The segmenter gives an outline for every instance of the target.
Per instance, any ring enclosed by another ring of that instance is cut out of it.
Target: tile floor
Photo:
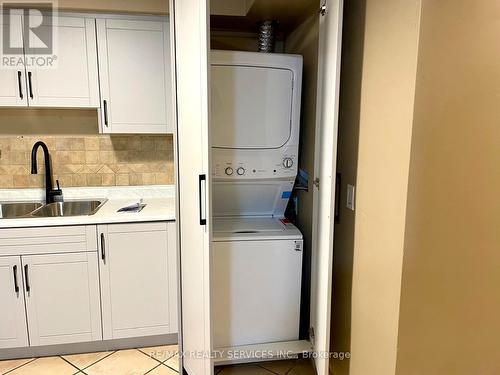
[[[71,375],[75,374],[84,375],[141,375],[145,374],[152,375],[178,375],[179,364],[177,350],[177,345],[162,346],[124,350],[60,356],[39,358],[0,361],[0,374],[19,375]]]
[[[0,374],[19,375],[142,375],[178,375],[179,361],[177,345],[162,346],[124,350],[48,357],[0,361]],[[214,374],[222,375],[316,375],[315,371],[309,360],[301,359],[266,362],[252,364],[217,367]]]

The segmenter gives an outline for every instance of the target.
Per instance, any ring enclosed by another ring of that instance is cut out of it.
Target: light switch
[[[348,184],[347,187],[347,208],[353,211],[355,210],[355,186]]]

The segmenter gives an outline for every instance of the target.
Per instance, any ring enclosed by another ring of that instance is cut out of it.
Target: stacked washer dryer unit
[[[293,55],[224,51],[211,51],[211,126],[213,193],[213,218],[212,287],[214,348],[232,348],[241,346],[299,340],[299,322],[303,239],[299,230],[284,218],[285,209],[291,195],[297,173],[302,70],[302,56]]]

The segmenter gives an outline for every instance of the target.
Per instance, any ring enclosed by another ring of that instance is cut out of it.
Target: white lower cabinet
[[[100,303],[99,298],[99,282],[97,252],[83,252],[81,253],[51,254],[27,256],[21,256],[24,274],[25,295],[30,346],[60,344],[93,341],[102,339]]]
[[[100,270],[103,323],[103,339],[113,339],[173,333],[177,332],[177,321],[176,240],[175,223],[158,222],[157,223],[123,224],[102,225],[98,227],[98,235],[100,254]]]
[[[0,229],[0,349],[75,343],[177,333],[177,301],[176,234],[174,222],[154,222],[150,223],[76,226],[35,228]]]
[[[22,282],[21,260],[19,256],[6,256],[0,258],[0,348],[21,347],[28,346],[28,336],[26,322],[23,281]]]

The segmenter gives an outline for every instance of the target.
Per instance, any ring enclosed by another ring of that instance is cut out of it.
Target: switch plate
[[[355,186],[348,184],[347,187],[347,208],[353,211],[355,210]]]

